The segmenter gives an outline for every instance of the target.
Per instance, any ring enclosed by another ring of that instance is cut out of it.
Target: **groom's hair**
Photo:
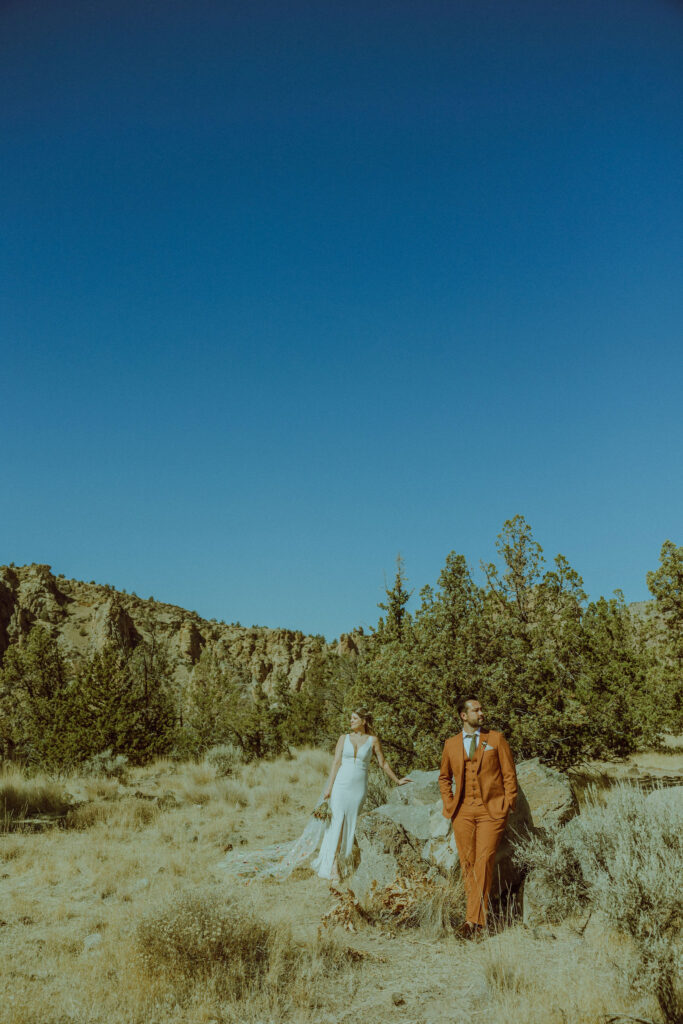
[[[459,699],[457,706],[458,715],[460,715],[467,712],[467,704],[471,701],[476,701],[479,699],[472,695],[467,695]]]

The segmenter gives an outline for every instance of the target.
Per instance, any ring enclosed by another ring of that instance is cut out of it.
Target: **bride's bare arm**
[[[391,768],[383,753],[381,743],[378,737],[375,737],[373,741],[373,748],[377,758],[380,767],[394,783],[400,786],[413,781],[408,777],[398,778]]]
[[[341,763],[343,747],[345,739],[344,735],[340,736],[336,746],[333,763],[330,772],[326,788],[324,794],[324,799],[329,799],[331,795],[333,785]]]

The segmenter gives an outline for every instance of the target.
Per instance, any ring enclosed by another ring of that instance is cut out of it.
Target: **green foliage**
[[[669,711],[669,725],[676,731],[683,731],[683,546],[676,546],[668,540],[663,544],[660,554],[660,565],[658,569],[647,574],[648,587],[655,598],[657,611],[663,624],[663,628],[658,638],[662,647],[661,656],[651,670],[652,687],[660,705]]]
[[[125,754],[133,764],[140,764],[169,752],[173,748],[177,727],[177,711],[171,664],[165,647],[152,635],[151,640],[140,642],[132,652],[111,644],[94,655],[78,674],[74,688],[75,715],[70,730],[75,740],[80,758],[108,750],[114,755]]]
[[[64,659],[57,642],[42,626],[36,626],[25,640],[8,648],[0,675],[0,726],[6,753],[21,760],[30,766],[56,770],[72,767],[106,751],[113,757],[124,754],[134,763],[142,763],[171,749],[176,731],[176,711],[170,664],[164,648],[153,639],[140,643],[132,653],[110,644],[77,670]]]
[[[0,741],[3,755],[49,769],[61,769],[103,754],[141,763],[161,754],[204,756],[209,749],[223,745],[238,750],[240,760],[280,755],[293,745],[333,745],[351,708],[368,705],[396,771],[438,764],[444,738],[461,728],[455,707],[460,694],[475,693],[486,707],[489,725],[505,732],[518,758],[537,756],[564,768],[589,757],[627,754],[644,743],[653,744],[665,728],[683,730],[683,549],[668,541],[662,547],[659,568],[647,576],[659,613],[646,622],[631,614],[621,594],[588,603],[580,576],[561,554],[549,565],[523,516],[505,522],[496,544],[497,560],[482,566],[481,584],[475,581],[463,554],[450,553],[434,587],[423,587],[415,610],[408,610],[412,594],[400,556],[375,629],[363,643],[359,656],[341,655],[327,647],[321,637],[298,690],[282,675],[273,679],[268,692],[217,645],[206,645],[183,694],[178,691],[165,646],[153,635],[147,640],[120,638],[76,668],[67,663],[50,632],[37,626],[25,640],[8,648],[0,674]]]
[[[359,662],[346,705],[365,704],[374,710],[379,733],[400,760],[401,769],[433,766],[438,761],[444,738],[461,728],[455,708],[459,695],[474,692],[486,707],[490,726],[504,731],[519,758],[537,756],[564,768],[587,757],[628,754],[648,735],[650,742],[671,721],[667,704],[653,705],[657,658],[644,627],[629,612],[621,595],[588,604],[580,576],[560,554],[549,567],[523,516],[505,522],[497,543],[498,562],[481,566],[486,586],[476,585],[463,555],[449,553],[435,589],[427,586],[420,592],[420,604],[412,615],[406,609],[408,591],[402,561],[394,583],[380,607],[386,612]]]
[[[207,749],[222,744],[237,745],[243,760],[279,756],[291,746],[327,744],[337,739],[345,692],[350,686],[348,660],[324,650],[322,639],[318,650],[311,658],[302,688],[292,691],[287,676],[276,673],[268,694],[260,683],[254,683],[249,673],[213,649],[205,648],[195,668],[187,690],[184,711],[183,741],[188,753],[200,757]]]
[[[660,565],[658,569],[647,574],[648,586],[666,623],[668,629],[678,642],[683,643],[683,546],[676,546],[668,539],[663,545],[660,554]]]
[[[345,696],[355,680],[355,663],[353,658],[339,655],[323,648],[322,643],[320,649],[312,657],[307,668],[305,679],[300,689],[290,694],[288,715],[285,726],[287,742],[295,746],[312,745],[317,746],[332,745],[337,741],[344,712]]]
[[[386,590],[387,603],[380,602],[378,607],[386,613],[386,619],[380,618],[377,629],[377,635],[382,641],[391,640],[403,641],[405,632],[410,628],[410,615],[406,607],[412,592],[408,591],[405,585],[407,581],[402,557],[398,554],[396,562],[397,567],[393,587]]]
[[[205,647],[195,667],[185,695],[184,727],[188,745],[193,753],[201,754],[208,749],[217,745],[236,742],[243,749],[244,721],[248,711],[250,676],[246,671],[218,653],[215,648]]]
[[[71,760],[72,746],[69,733],[72,716],[73,696],[68,664],[64,658],[57,642],[43,626],[36,626],[23,643],[9,646],[0,675],[0,729],[4,756],[19,757],[32,767],[58,768]]]

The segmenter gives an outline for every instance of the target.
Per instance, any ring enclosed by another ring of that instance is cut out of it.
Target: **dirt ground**
[[[303,868],[285,882],[247,880],[230,876],[218,866],[228,846],[249,850],[299,835],[329,767],[327,754],[311,750],[298,752],[293,760],[247,765],[235,778],[217,778],[210,766],[161,763],[131,773],[123,785],[113,780],[71,779],[65,784],[82,803],[69,821],[40,832],[16,831],[0,836],[0,1023],[5,1024],[203,1024],[292,1022],[438,1024],[495,1018],[499,1024],[597,1024],[605,1015],[626,1014],[657,1020],[657,1007],[628,978],[633,955],[627,940],[606,932],[599,922],[577,920],[556,928],[529,929],[518,923],[478,943],[465,943],[451,935],[435,937],[418,928],[392,931],[361,922],[355,931],[331,928],[338,947],[347,951],[350,968],[334,976],[321,973],[311,990],[278,1002],[277,994],[234,1001],[217,996],[210,986],[178,986],[150,976],[140,968],[135,952],[139,924],[183,890],[198,891],[215,907],[232,898],[277,929],[288,929],[296,945],[315,951],[325,930],[320,921],[336,902],[328,884]]]

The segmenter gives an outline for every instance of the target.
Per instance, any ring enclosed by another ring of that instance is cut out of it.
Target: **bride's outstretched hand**
[[[412,779],[408,777],[404,777],[400,779],[399,779],[397,783],[398,787],[406,784],[412,782]]]

